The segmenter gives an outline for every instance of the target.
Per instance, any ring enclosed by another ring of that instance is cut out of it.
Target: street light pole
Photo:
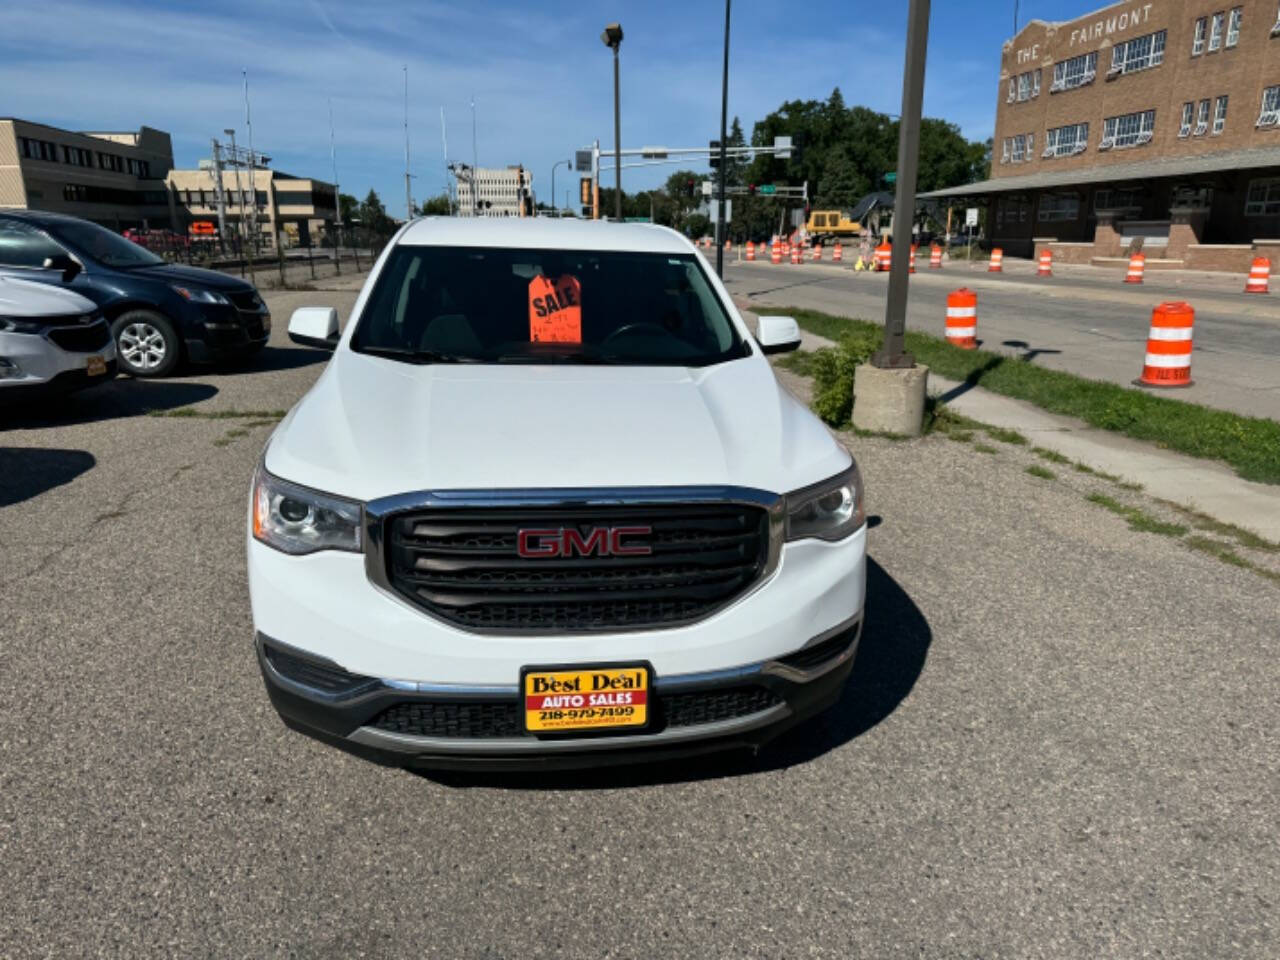
[[[730,31],[730,0],[725,0],[725,28],[722,85],[722,110],[720,128],[719,150],[717,222],[716,233],[716,270],[719,277],[723,278],[723,255],[725,230],[726,178],[727,146],[726,142],[727,106],[727,91]]]
[[[557,167],[563,164],[563,165],[572,166],[571,161],[566,160],[564,161],[558,161],[553,164],[551,178],[551,201],[554,208],[555,204],[556,194],[555,191],[555,172]]]
[[[615,151],[615,220],[622,221],[621,155],[620,107],[619,50],[624,35],[620,23],[613,23],[608,25],[602,35],[603,42],[613,50],[614,74]]]
[[[885,320],[884,345],[870,358],[873,366],[884,369],[900,369],[915,367],[913,356],[905,352],[905,317],[907,298],[909,262],[918,168],[918,155],[930,7],[930,0],[910,0],[901,113],[891,264]]]

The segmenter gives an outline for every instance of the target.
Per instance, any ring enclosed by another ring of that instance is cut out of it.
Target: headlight
[[[42,321],[7,317],[0,316],[0,332],[38,334],[43,330],[46,324]]]
[[[843,539],[859,528],[865,520],[862,481],[855,462],[845,471],[833,478],[789,494],[786,498],[787,518],[786,540],[813,538],[831,541]]]
[[[280,480],[259,466],[254,479],[252,499],[252,529],[254,538],[285,553],[299,555],[329,549],[359,552],[362,548],[361,527],[362,508],[359,502],[336,497]]]
[[[224,296],[216,291],[201,288],[178,285],[170,285],[172,289],[184,298],[192,302],[228,305],[230,301]]]

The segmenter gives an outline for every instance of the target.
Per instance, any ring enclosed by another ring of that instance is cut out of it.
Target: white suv
[[[74,292],[34,281],[0,276],[0,400],[30,393],[65,392],[114,379],[117,362],[114,341],[102,313],[93,302]]]
[[[252,483],[247,567],[259,660],[271,700],[288,725],[373,759],[428,767],[589,765],[759,744],[837,700],[856,654],[864,607],[866,530],[861,479],[851,456],[809,411],[779,386],[763,354],[796,348],[799,331],[791,318],[762,317],[753,339],[726,291],[690,242],[667,228],[562,220],[431,219],[414,220],[400,231],[377,261],[341,336],[333,309],[303,308],[289,322],[293,341],[335,351],[323,374],[271,437]]]

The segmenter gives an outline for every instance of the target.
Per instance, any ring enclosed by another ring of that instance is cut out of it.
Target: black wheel
[[[170,321],[158,314],[148,310],[131,310],[118,317],[111,326],[116,343],[119,362],[122,371],[139,378],[151,378],[167,376],[177,367],[181,354],[181,343]]]

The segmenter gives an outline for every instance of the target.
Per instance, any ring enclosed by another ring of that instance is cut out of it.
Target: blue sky
[[[0,113],[74,129],[135,129],[143,123],[172,133],[177,164],[187,168],[209,154],[209,138],[232,126],[245,130],[240,68],[249,69],[255,146],[292,174],[330,179],[328,101],[333,101],[338,177],[345,193],[377,189],[393,215],[404,213],[403,65],[409,68],[411,168],[415,201],[442,191],[444,183],[440,110],[445,109],[450,160],[471,161],[471,100],[476,99],[478,157],[482,167],[522,162],[533,170],[539,199],[548,200],[552,163],[598,137],[605,147],[612,145],[612,64],[599,35],[606,21],[622,22],[622,145],[698,145],[718,134],[724,8],[721,0],[578,2],[395,0],[270,0],[199,3],[170,0],[46,0],[7,6],[0,41]],[[745,129],[786,99],[824,98],[839,85],[847,102],[894,113],[899,109],[907,2],[736,0],[733,7],[728,111],[741,117]],[[992,134],[1001,42],[1012,33],[1013,0],[933,1],[924,113],[957,122],[970,139]],[[1072,18],[1102,5],[1068,0],[1021,0],[1018,20]],[[662,181],[675,166],[624,171],[624,189],[642,189]],[[570,182],[563,165],[556,174],[560,202]]]

